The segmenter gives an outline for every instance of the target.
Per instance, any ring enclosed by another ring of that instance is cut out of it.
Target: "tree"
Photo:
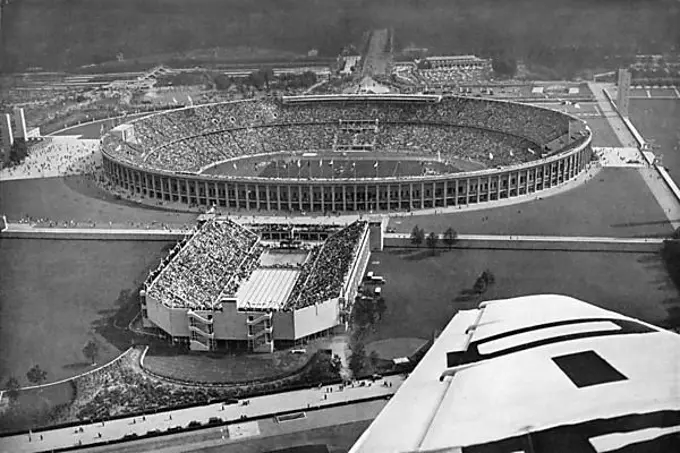
[[[87,344],[84,346],[83,351],[84,356],[90,360],[94,366],[99,353],[99,344],[93,340],[89,340]]]
[[[511,78],[516,74],[517,70],[517,62],[515,58],[510,55],[506,54],[502,54],[492,59],[492,69],[497,75]]]
[[[42,369],[37,363],[26,374],[28,381],[35,385],[39,385],[46,380],[47,372]]]
[[[377,299],[376,303],[376,307],[379,319],[380,320],[382,320],[384,314],[387,308],[386,303],[383,297],[381,296]]]
[[[435,249],[437,245],[438,240],[438,236],[435,232],[431,232],[427,237],[427,239],[426,239],[428,247],[430,247],[433,255],[435,253]]]
[[[353,345],[348,365],[350,369],[355,376],[360,374],[363,369],[364,369],[366,357],[366,353],[364,344],[360,340]]]
[[[332,358],[331,362],[331,366],[334,372],[338,373],[341,371],[342,367],[342,362],[340,357],[336,353]]]
[[[377,352],[378,351],[372,350],[368,356],[368,359],[371,366],[374,370],[376,369],[380,358]]]
[[[425,237],[425,232],[422,230],[416,225],[413,229],[410,237],[411,243],[411,244],[415,245],[419,247],[422,244]]]
[[[480,275],[477,279],[474,285],[473,289],[476,293],[480,294],[485,293],[489,286],[495,284],[495,277],[493,273],[489,269],[485,269]]]
[[[482,276],[482,277],[487,285],[491,285],[495,283],[495,277],[493,273],[488,269],[487,269],[483,271]]]
[[[14,376],[10,376],[5,385],[7,397],[9,398],[10,402],[12,402],[16,400],[18,396],[20,388],[20,384],[18,380]]]
[[[480,275],[475,282],[475,283],[473,287],[473,291],[478,294],[481,294],[485,292],[487,288],[487,283],[484,278]]]
[[[679,227],[672,233],[671,238],[672,239],[676,240],[680,239],[680,227]]]
[[[457,242],[458,236],[457,232],[451,227],[450,227],[444,232],[444,236],[443,240],[445,244],[449,247],[449,251],[451,249],[453,245]]]

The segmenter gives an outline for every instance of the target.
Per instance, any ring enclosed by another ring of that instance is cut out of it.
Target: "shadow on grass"
[[[167,208],[161,206],[147,205],[143,205],[125,197],[118,196],[104,189],[98,185],[95,180],[99,176],[96,173],[94,177],[87,175],[68,176],[62,178],[65,185],[70,189],[84,196],[108,203],[133,208],[148,210],[189,214],[196,214],[195,212],[187,210],[182,210]]]
[[[91,362],[74,362],[76,363],[67,364],[62,366],[62,368],[67,370],[84,371],[91,366]]]
[[[660,253],[650,253],[648,254],[644,254],[639,256],[636,260],[638,262],[644,264],[650,263],[663,265],[663,259]]]
[[[462,308],[466,308],[467,305],[470,308],[476,308],[481,297],[481,294],[479,294],[472,289],[464,289],[460,291],[459,295],[455,297],[452,301],[453,303],[463,305],[458,309]]]
[[[403,259],[410,261],[419,261],[439,256],[439,251],[430,249],[420,249],[415,252],[409,255],[404,256]]]

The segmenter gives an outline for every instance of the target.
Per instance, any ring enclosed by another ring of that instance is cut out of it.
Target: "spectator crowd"
[[[528,148],[538,149],[568,132],[570,120],[560,112],[519,104],[461,97],[450,97],[437,102],[407,102],[347,101],[341,100],[288,103],[270,99],[212,104],[153,115],[134,121],[135,143],[123,142],[111,136],[104,137],[104,149],[115,158],[146,168],[190,172],[198,172],[214,164],[241,156],[285,152],[360,148],[388,152],[396,147],[426,153],[439,153],[474,160],[496,160],[488,156],[500,156],[492,165],[522,162],[535,158]],[[347,127],[347,122],[370,122],[375,127],[351,129]]]
[[[262,248],[257,246],[260,237],[236,223],[228,221],[208,221],[182,246],[177,246],[173,254],[166,259],[162,268],[156,271],[146,285],[147,297],[154,297],[166,306],[199,309],[208,309],[213,306],[221,292],[233,278],[240,280],[245,277],[244,273],[252,261],[262,253]]]
[[[329,237],[314,255],[312,259],[308,259],[290,295],[286,309],[298,309],[334,298],[339,297],[363,237],[368,227],[368,223],[364,221],[357,221]]]
[[[206,223],[191,236],[177,244],[157,269],[150,274],[145,284],[147,297],[152,297],[169,307],[179,308],[211,309],[222,294],[233,297],[241,286],[261,264],[261,258],[270,246],[261,243],[257,234],[231,221],[214,220]],[[271,264],[267,267],[294,268],[301,271],[284,309],[296,309],[339,296],[360,241],[367,228],[367,221],[358,221],[332,234],[320,245],[301,245],[297,247],[310,252],[303,263]]]

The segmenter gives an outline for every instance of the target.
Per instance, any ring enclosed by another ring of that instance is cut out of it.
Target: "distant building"
[[[467,68],[486,69],[491,67],[491,59],[484,59],[471,55],[461,55],[459,56],[431,56],[426,58],[425,60],[430,66],[433,69],[462,68]]]
[[[10,151],[14,143],[14,136],[11,115],[5,113],[0,115],[0,166],[6,165],[9,161]]]
[[[340,74],[345,75],[350,75],[354,73],[359,64],[361,60],[361,56],[356,55],[345,56],[341,66]]]
[[[111,130],[111,134],[115,136],[121,140],[127,143],[135,143],[134,125],[129,124],[122,124],[115,127]]]

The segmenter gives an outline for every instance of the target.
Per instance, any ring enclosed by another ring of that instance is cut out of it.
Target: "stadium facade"
[[[192,205],[267,211],[339,212],[384,212],[479,204],[540,192],[575,178],[585,170],[592,157],[592,133],[583,121],[561,112],[523,104],[477,98],[416,95],[327,95],[291,97],[273,101],[247,101],[203,105],[151,115],[120,126],[102,138],[103,169],[112,186],[152,200]],[[389,156],[391,151],[407,152],[413,155],[465,159],[483,166],[481,170],[393,177],[303,178],[221,175],[203,173],[209,168],[240,159],[244,156],[283,153],[293,156],[320,150],[343,156],[356,155],[371,151]]]
[[[368,222],[358,221],[348,226],[299,225],[292,228],[288,225],[265,225],[245,227],[224,218],[214,218],[200,224],[195,232],[181,241],[149,276],[140,295],[143,325],[157,328],[175,343],[187,345],[191,350],[248,350],[256,352],[271,352],[276,348],[289,347],[329,332],[337,326],[346,324],[370,257],[370,235]],[[301,258],[295,263],[290,258]]]

